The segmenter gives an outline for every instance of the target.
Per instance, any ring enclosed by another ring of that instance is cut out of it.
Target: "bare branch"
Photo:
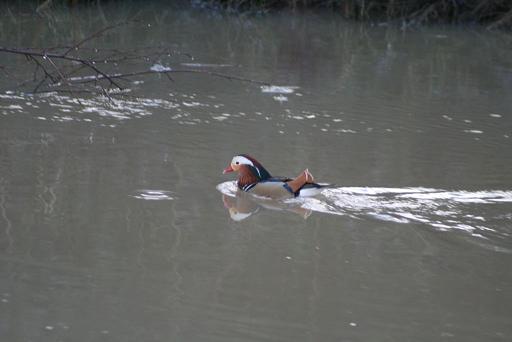
[[[6,52],[28,56],[34,56],[66,60],[69,61],[81,63],[91,69],[104,78],[110,81],[110,84],[115,86],[122,91],[123,87],[121,85],[112,80],[109,76],[94,65],[94,63],[81,58],[73,57],[60,54],[56,54],[52,53],[52,54],[30,50],[23,49],[19,49],[0,47],[0,52]]]
[[[125,92],[124,82],[129,82],[134,78],[157,74],[164,74],[171,82],[175,81],[170,75],[179,73],[198,74],[222,78],[233,81],[246,82],[261,85],[269,85],[269,83],[233,75],[202,69],[177,69],[165,68],[154,70],[150,68],[151,63],[158,63],[172,56],[184,56],[190,59],[194,59],[190,54],[175,51],[168,47],[158,46],[141,47],[129,50],[124,50],[108,48],[102,49],[81,46],[93,40],[112,30],[136,21],[128,20],[102,28],[72,45],[58,46],[43,49],[33,48],[0,47],[0,53],[6,53],[23,56],[34,65],[31,79],[20,81],[13,89],[25,88],[31,84],[35,86],[31,93],[56,92],[66,92],[73,95],[83,93],[106,96],[112,102],[112,96],[118,96],[117,91]],[[131,70],[140,69],[136,71],[126,72],[128,65]],[[7,69],[3,65],[1,69],[7,74]]]
[[[147,70],[128,73],[120,74],[114,74],[108,75],[108,79],[116,79],[127,78],[146,75],[155,74],[163,74],[182,73],[203,74],[217,77],[227,79],[233,81],[238,81],[252,83],[262,85],[270,85],[270,83],[232,75],[210,71],[205,70],[187,69],[175,69],[171,70],[159,71],[151,70]],[[102,75],[92,80],[90,77],[83,77],[73,82],[74,83],[90,83],[99,80],[104,79]]]
[[[122,22],[105,27],[98,31],[88,36],[71,47],[70,47],[65,51],[63,55],[65,56],[72,51],[76,49],[88,41],[92,40],[102,35],[106,32],[125,25],[132,23],[134,21],[125,21],[123,22]]]
[[[56,82],[53,76],[50,72],[48,72],[44,65],[40,62],[39,61],[38,59],[31,55],[26,55],[28,59],[33,61],[43,72],[45,76],[45,78],[49,78],[52,82]]]

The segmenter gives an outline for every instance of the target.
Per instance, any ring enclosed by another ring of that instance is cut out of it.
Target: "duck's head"
[[[256,178],[260,181],[271,177],[270,173],[260,164],[257,160],[250,156],[245,154],[241,154],[233,157],[233,158],[229,166],[224,169],[223,174],[234,172],[239,172],[241,176],[246,175],[250,175]]]

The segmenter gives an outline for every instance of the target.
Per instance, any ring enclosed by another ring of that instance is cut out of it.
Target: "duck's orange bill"
[[[234,171],[231,165],[230,165],[223,170],[223,174],[230,173],[228,172],[232,172]]]

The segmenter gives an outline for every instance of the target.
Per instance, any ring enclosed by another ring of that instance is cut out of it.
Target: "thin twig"
[[[149,70],[120,74],[114,74],[108,75],[108,79],[114,79],[127,78],[146,75],[153,74],[161,74],[184,73],[204,74],[208,75],[223,78],[230,80],[240,81],[262,85],[270,85],[270,83],[262,81],[247,78],[205,70],[187,69],[178,69],[174,70],[166,70],[161,71]],[[99,76],[94,79],[84,77],[72,83],[90,83],[101,79],[105,76]]]
[[[62,74],[60,70],[55,64],[51,58],[47,57],[46,57],[47,59],[54,68],[61,78],[64,81],[69,85],[71,85],[67,78],[65,78],[63,74]],[[77,98],[79,104],[83,107],[83,106],[79,98],[77,97],[72,93],[72,95],[76,98]]]
[[[112,85],[116,86],[120,90],[124,89],[121,85],[112,80],[109,76],[94,65],[93,63],[81,58],[73,57],[60,54],[50,54],[42,52],[20,49],[16,49],[10,48],[0,47],[0,52],[6,52],[28,56],[35,56],[52,58],[65,60],[80,63],[88,67],[93,70],[98,74],[102,76],[109,81]]]
[[[74,45],[64,52],[63,56],[65,56],[72,51],[76,49],[85,43],[102,35],[106,32],[115,28],[126,25],[132,22],[133,21],[125,21],[105,27],[98,31],[88,36]]]

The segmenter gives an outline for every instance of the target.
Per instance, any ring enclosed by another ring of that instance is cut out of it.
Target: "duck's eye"
[[[234,164],[238,164],[236,165],[240,164],[238,161]]]

